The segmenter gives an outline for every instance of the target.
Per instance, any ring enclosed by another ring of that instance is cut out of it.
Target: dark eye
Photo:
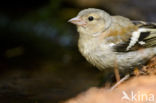
[[[89,16],[88,19],[89,21],[93,21],[94,19],[94,17],[93,16]]]

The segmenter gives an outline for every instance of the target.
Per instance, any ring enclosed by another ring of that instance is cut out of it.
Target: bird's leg
[[[113,86],[112,86],[110,90],[112,91],[113,90],[119,85],[129,78],[131,76],[128,74],[126,75],[124,76],[126,77],[124,77]]]
[[[121,79],[120,80],[120,75],[117,63],[115,60],[114,65],[114,72],[116,80],[117,81],[115,85],[111,87],[110,91],[111,89],[111,91],[115,89],[116,87],[129,78],[130,75],[128,74],[129,75],[124,75],[126,76]]]
[[[134,68],[133,74],[136,76],[139,76],[140,74],[140,72],[138,68],[136,68],[138,67]]]
[[[114,71],[115,77],[117,82],[120,81],[120,75],[117,63],[115,60],[114,67]]]

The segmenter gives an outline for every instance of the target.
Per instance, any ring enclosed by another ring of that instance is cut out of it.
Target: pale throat
[[[93,32],[88,30],[86,27],[78,27],[78,31],[79,33],[84,35],[85,37],[85,35],[88,36],[97,37],[104,33],[106,30],[107,29],[105,29],[98,31]]]

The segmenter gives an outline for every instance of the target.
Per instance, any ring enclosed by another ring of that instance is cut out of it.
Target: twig
[[[112,91],[113,90],[119,85],[130,77],[130,75],[128,74],[126,75],[124,76],[126,77],[124,77],[113,86],[112,86],[110,90]]]

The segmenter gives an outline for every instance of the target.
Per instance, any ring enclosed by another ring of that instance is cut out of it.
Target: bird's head
[[[104,11],[99,9],[89,8],[90,9],[86,9],[79,12],[77,16],[69,20],[69,22],[73,23],[74,24],[78,27],[78,32],[83,35],[87,35],[96,36],[100,33],[104,31],[109,28],[109,27],[111,24],[111,16],[107,13]]]

